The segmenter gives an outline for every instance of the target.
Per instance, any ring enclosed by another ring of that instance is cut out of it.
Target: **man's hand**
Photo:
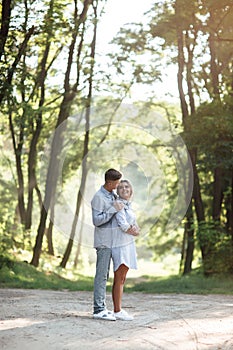
[[[124,208],[124,204],[122,202],[116,201],[115,201],[113,205],[116,210],[119,211]]]
[[[139,234],[139,227],[135,225],[132,225],[126,232],[131,235],[136,236],[140,235]]]

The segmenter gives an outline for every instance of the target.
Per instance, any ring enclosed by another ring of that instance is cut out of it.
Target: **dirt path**
[[[57,350],[126,349],[199,350],[222,350],[233,349],[233,296],[210,295],[206,296],[196,295],[156,295],[136,293],[124,295],[124,308],[136,317],[132,322],[118,321],[109,321],[93,320],[92,315],[92,293],[88,292],[49,291],[33,290],[0,289],[0,349],[5,350]],[[111,296],[108,294],[107,301],[108,307],[111,308]]]

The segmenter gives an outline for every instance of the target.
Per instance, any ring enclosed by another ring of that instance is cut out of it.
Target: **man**
[[[113,321],[116,319],[112,312],[106,309],[106,283],[108,278],[111,259],[112,237],[112,219],[115,214],[123,208],[124,204],[116,201],[117,196],[114,192],[118,185],[122,176],[120,172],[114,169],[108,169],[105,173],[105,183],[95,194],[91,202],[93,223],[95,227],[94,234],[94,248],[96,248],[97,257],[96,266],[96,271],[94,283],[94,312],[93,317],[97,319],[101,319]]]

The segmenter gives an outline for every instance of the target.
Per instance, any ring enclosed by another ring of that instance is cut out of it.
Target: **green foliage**
[[[0,254],[8,251],[12,249],[15,243],[20,237],[21,230],[19,228],[19,232],[15,232],[17,225],[17,214],[16,210],[17,206],[17,192],[15,186],[13,169],[11,169],[11,159],[9,147],[8,143],[4,143],[5,148],[2,146],[0,150],[2,156],[0,164],[1,171],[3,175],[0,181],[0,199],[1,197],[0,206]]]
[[[225,169],[231,169],[233,162],[233,156],[232,152],[233,146],[233,134],[232,111],[232,105],[229,103],[223,103],[219,101],[214,101],[210,103],[204,103],[197,109],[196,113],[187,118],[187,128],[184,137],[187,142],[189,147],[197,149],[199,156],[200,154],[199,161],[205,170],[215,168],[216,166],[220,166]]]
[[[200,223],[197,233],[197,237],[200,245],[205,246],[205,252],[206,256],[203,262],[203,270],[206,275],[218,273],[233,273],[233,250],[232,239],[230,235],[227,235],[223,227],[220,226],[219,222],[209,221],[211,222]]]
[[[139,84],[153,84],[154,80],[159,80],[161,76],[161,72],[158,63],[161,58],[161,52],[154,50],[153,45],[148,43],[148,31],[144,31],[142,24],[138,23],[139,24],[131,24],[123,27],[111,43],[114,44],[112,51],[109,56],[118,77],[114,78],[115,82],[122,86],[126,86],[126,90],[130,91],[130,87],[135,83]],[[120,76],[121,77],[120,84],[118,81]],[[148,60],[148,56],[150,56],[150,60]]]
[[[233,15],[231,0],[203,0],[197,1],[179,0],[157,1],[148,15],[147,24],[138,23],[124,26],[114,40],[108,64],[96,74],[93,80],[94,94],[107,92],[111,97],[97,99],[92,105],[91,125],[98,125],[91,128],[88,159],[88,169],[93,174],[102,175],[106,168],[111,166],[112,160],[132,179],[137,190],[135,201],[138,206],[138,220],[145,231],[150,231],[147,245],[162,256],[169,251],[179,255],[182,238],[182,228],[172,233],[164,232],[178,193],[176,165],[167,147],[148,133],[134,128],[133,136],[130,128],[114,124],[114,120],[136,124],[139,119],[152,127],[158,124],[162,135],[167,134],[162,121],[153,115],[156,110],[182,133],[190,149],[197,150],[196,164],[201,188],[201,193],[207,222],[201,226],[195,224],[197,241],[206,247],[207,255],[204,266],[206,272],[224,272],[232,270],[232,238],[229,234],[231,227],[225,223],[232,214],[232,166],[233,162],[232,83],[232,47]],[[17,210],[17,195],[23,192],[25,209],[28,203],[28,188],[42,174],[44,178],[38,181],[42,192],[47,168],[39,165],[39,156],[44,154],[44,148],[55,128],[65,89],[70,99],[67,104],[70,114],[81,113],[87,102],[87,91],[93,59],[90,55],[91,48],[90,41],[93,24],[93,11],[88,13],[86,22],[78,28],[74,15],[74,2],[42,0],[25,2],[14,0],[9,31],[0,68],[1,77],[0,88],[4,96],[1,106],[1,131],[4,136],[4,141],[13,135],[11,143],[5,141],[1,149],[3,157],[0,166],[3,175],[0,184],[0,253],[31,248],[31,232],[23,230]],[[124,97],[129,94],[133,84],[148,84],[151,88],[154,81],[161,79],[162,73],[172,63],[183,65],[183,84],[185,98],[188,106],[188,98],[192,92],[196,105],[200,104],[195,113],[189,114],[183,126],[178,108],[155,101],[156,95],[145,104],[137,103],[141,110],[136,116],[126,107],[118,108]],[[77,193],[79,183],[72,183],[82,165],[84,114],[79,123],[71,132],[59,156],[64,160],[61,187],[68,185]],[[223,171],[221,187],[222,197],[220,223],[211,222],[214,197],[214,177],[217,166]],[[150,208],[145,210],[144,204],[147,199],[144,190],[146,186],[144,173],[148,168],[152,169],[150,178],[152,185],[150,191],[156,190],[156,197],[149,199]],[[33,232],[39,215],[39,206],[34,187],[33,210]],[[26,38],[32,25],[36,26],[20,55],[19,49]],[[74,55],[69,71],[70,78],[64,83],[66,65]],[[69,49],[73,34],[79,32],[77,40],[69,54]],[[11,273],[15,282],[21,273],[15,266]],[[149,161],[148,152],[159,160],[158,164]],[[64,239],[59,240],[59,254],[63,254]],[[78,16],[82,11],[83,1],[77,3]],[[1,271],[10,272],[6,260]],[[166,191],[166,196],[162,213],[160,207]],[[32,146],[36,146],[29,163],[29,157]],[[10,119],[13,127],[10,133],[7,127]],[[15,155],[22,168],[16,167]],[[22,179],[19,185],[19,171],[22,171]],[[178,41],[184,51],[179,53]],[[35,179],[28,178],[35,171]],[[210,47],[210,36],[215,40]],[[59,204],[63,199],[59,192]],[[31,282],[25,280],[25,285],[29,286]],[[12,80],[7,79],[12,72]],[[15,143],[15,147],[15,153],[11,145]],[[17,66],[12,65],[18,59]]]
[[[14,265],[14,262],[6,255],[0,255],[0,270],[4,268],[5,267],[9,269],[12,269]]]

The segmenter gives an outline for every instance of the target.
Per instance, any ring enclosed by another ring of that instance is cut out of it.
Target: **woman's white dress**
[[[131,206],[131,203],[125,200],[122,200],[124,204],[124,208],[115,214],[113,221],[112,248],[113,269],[116,271],[122,263],[123,264],[132,269],[137,269],[137,257],[136,252],[135,241],[134,236],[127,233],[126,232],[131,225],[137,225],[136,218]]]

